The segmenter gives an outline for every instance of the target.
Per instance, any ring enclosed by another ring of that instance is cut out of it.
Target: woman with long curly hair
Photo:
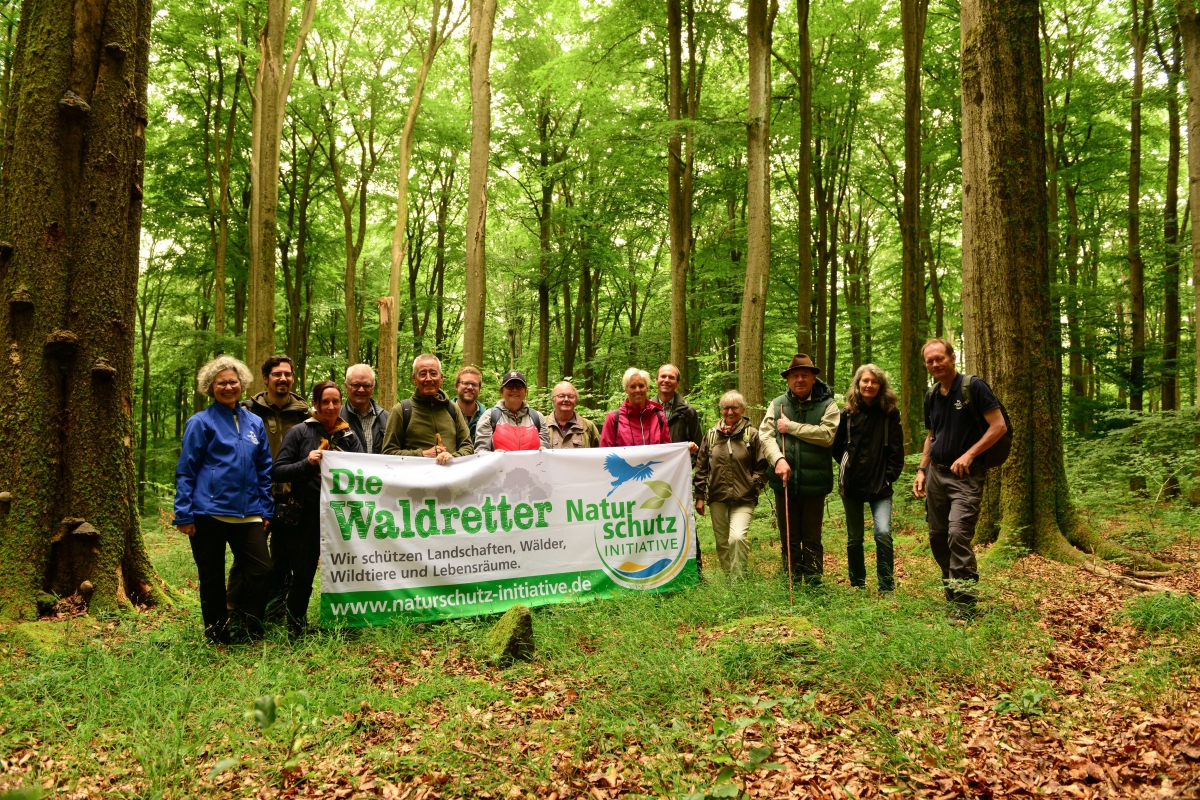
[[[866,571],[863,544],[865,529],[864,504],[869,504],[873,519],[878,584],[880,593],[890,593],[894,588],[894,553],[891,533],[892,485],[902,472],[904,463],[904,444],[897,396],[891,388],[886,373],[875,364],[864,364],[857,369],[847,393],[833,447],[833,454],[838,466],[838,483],[844,506],[847,531],[847,557],[851,586],[866,587]]]

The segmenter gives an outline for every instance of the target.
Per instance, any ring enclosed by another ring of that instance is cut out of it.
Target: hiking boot
[[[973,605],[955,604],[949,615],[951,622],[957,625],[964,625],[974,620],[976,613]]]

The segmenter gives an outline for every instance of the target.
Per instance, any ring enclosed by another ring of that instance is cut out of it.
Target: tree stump
[[[516,605],[503,615],[490,632],[486,641],[485,646],[489,661],[498,666],[505,666],[517,661],[526,661],[531,660],[535,649],[533,635],[532,616],[530,610],[522,605]]]

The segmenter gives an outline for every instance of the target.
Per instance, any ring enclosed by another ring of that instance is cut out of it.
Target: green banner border
[[[604,570],[590,570],[479,582],[389,590],[334,593],[321,593],[321,621],[324,625],[354,627],[432,621],[501,613],[518,604],[530,607],[571,602],[585,602],[625,595],[668,592],[695,587],[700,580],[695,558],[689,558],[677,577],[662,586],[643,590],[625,588],[614,582]],[[590,590],[572,592],[571,587],[584,580],[591,581]],[[475,599],[481,593],[491,596],[488,600]],[[569,588],[566,592],[559,591],[563,583]],[[346,614],[346,606],[358,607]],[[456,602],[469,597],[473,602]],[[526,590],[523,597],[519,589],[522,585]],[[335,606],[343,612],[335,615]]]

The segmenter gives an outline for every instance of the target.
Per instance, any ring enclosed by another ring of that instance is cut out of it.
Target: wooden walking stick
[[[790,479],[790,472],[789,479],[783,482],[784,492],[785,514],[785,535],[787,554],[787,566],[789,582],[789,603],[791,608],[794,609],[794,581],[792,567],[792,554],[790,544],[790,504],[788,498],[788,491],[787,486]]]

